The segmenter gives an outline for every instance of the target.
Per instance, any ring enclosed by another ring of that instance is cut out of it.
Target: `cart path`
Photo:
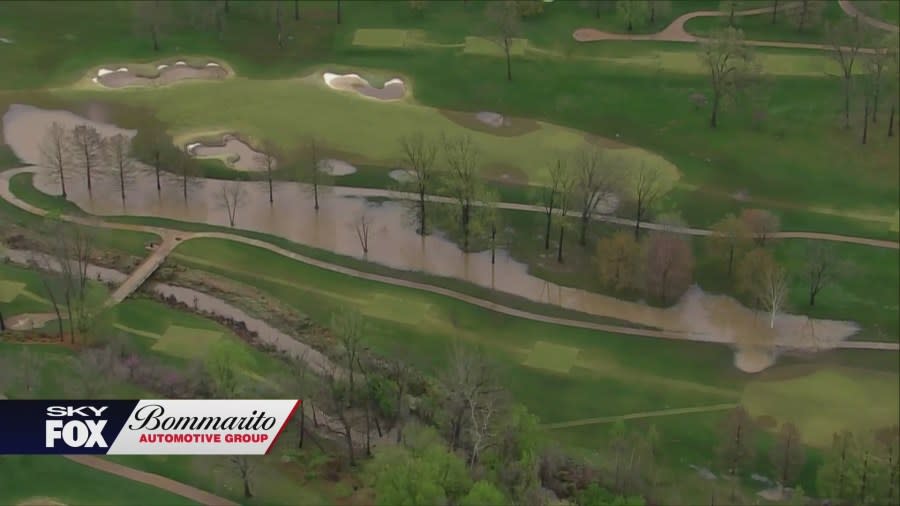
[[[629,34],[603,31],[592,28],[578,28],[573,33],[573,38],[579,42],[592,42],[610,40],[652,41],[696,43],[708,40],[707,38],[695,36],[687,31],[684,26],[686,22],[692,19],[702,17],[721,17],[730,16],[729,12],[711,11],[697,11],[686,13],[680,16],[659,32],[648,34]],[[750,46],[796,49],[833,50],[832,46],[825,44],[778,41],[746,40],[743,42]],[[749,16],[763,14],[772,12],[772,7],[764,7],[740,11],[735,11],[734,16]],[[779,11],[797,7],[797,3],[789,3],[778,7]],[[858,51],[864,53],[871,53],[873,49],[863,48]],[[852,15],[844,6],[844,2],[840,2],[843,10]],[[850,4],[849,9],[855,12],[855,7]],[[860,19],[866,20],[860,14]]]
[[[837,0],[842,10],[851,17],[857,17],[865,23],[876,28],[896,33],[900,33],[900,26],[886,22],[882,20],[874,18],[859,10],[857,6],[850,0]]]
[[[690,333],[666,330],[655,330],[597,323],[548,316],[517,309],[435,285],[366,272],[312,258],[287,250],[264,241],[235,234],[219,232],[182,232],[159,227],[106,222],[96,218],[89,219],[61,214],[60,219],[89,226],[152,233],[162,237],[173,234],[177,245],[192,239],[203,238],[221,239],[257,247],[311,266],[352,277],[401,287],[424,291],[451,298],[502,314],[538,322],[612,333],[675,340],[685,340],[730,345],[734,343],[724,342],[720,337],[701,333]],[[0,197],[15,206],[40,216],[47,215],[46,211],[21,200],[12,193],[9,186],[10,178],[16,174],[35,171],[32,166],[0,172]],[[900,350],[900,343],[855,341],[838,343],[837,348],[847,347],[857,349]]]
[[[68,455],[64,457],[72,461],[94,469],[148,485],[194,501],[199,504],[206,506],[238,506],[238,503],[180,482],[175,481],[157,474],[150,473],[110,461],[99,457],[87,455]]]
[[[735,403],[682,408],[675,408],[652,411],[632,413],[624,415],[591,418],[546,424],[542,425],[541,428],[550,430],[598,424],[612,423],[621,420],[629,420],[656,417],[709,412],[729,410],[739,406]]]

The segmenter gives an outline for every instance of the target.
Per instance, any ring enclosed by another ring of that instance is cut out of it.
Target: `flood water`
[[[217,158],[221,157],[227,159],[227,164],[231,167],[237,170],[250,171],[261,171],[266,170],[265,160],[262,158],[263,154],[255,150],[243,141],[231,135],[226,134],[222,139],[222,145],[208,145],[201,143],[191,143],[187,145],[187,152],[191,155],[200,158]]]
[[[188,202],[184,201],[180,180],[167,174],[162,193],[158,195],[153,175],[145,169],[136,175],[124,206],[119,198],[117,177],[109,177],[95,182],[93,196],[89,196],[82,179],[73,179],[67,186],[69,199],[90,213],[101,215],[143,215],[229,226],[224,196],[229,185],[241,185],[242,199],[236,215],[236,227],[280,236],[295,242],[359,258],[364,257],[356,227],[364,213],[372,224],[369,231],[369,249],[366,260],[397,268],[456,278],[533,300],[583,312],[668,330],[691,333],[705,340],[737,344],[743,347],[778,345],[784,347],[815,349],[832,347],[858,329],[853,323],[810,319],[804,316],[781,315],[776,320],[774,329],[770,329],[768,318],[748,309],[731,297],[708,295],[695,286],[674,307],[662,309],[548,282],[528,273],[527,266],[510,258],[506,252],[498,250],[496,264],[492,265],[489,251],[465,254],[453,243],[436,234],[423,238],[416,234],[407,205],[394,201],[372,203],[363,198],[366,190],[341,187],[319,189],[320,211],[314,213],[311,187],[300,183],[279,182],[275,184],[274,203],[270,205],[267,184],[263,182],[230,182],[214,180],[197,180],[190,184]],[[36,144],[51,121],[71,125],[79,119],[71,113],[15,107],[2,118],[7,142],[19,157],[31,163],[39,163]],[[48,194],[59,194],[59,184],[45,171],[35,176],[35,187]],[[103,131],[106,136],[117,131],[108,125]]]

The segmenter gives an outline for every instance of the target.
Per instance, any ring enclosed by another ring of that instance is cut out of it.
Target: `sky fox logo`
[[[109,406],[81,406],[77,407],[69,406],[49,406],[46,411],[46,417],[63,418],[76,418],[72,420],[52,419],[46,421],[45,444],[46,448],[55,448],[57,441],[61,439],[64,444],[71,448],[90,448],[95,447],[108,448],[102,432],[108,420],[98,419],[88,419],[82,420],[78,418],[99,418]]]

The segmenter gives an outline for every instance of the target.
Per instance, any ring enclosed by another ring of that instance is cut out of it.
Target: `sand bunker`
[[[17,503],[17,506],[66,506],[66,503],[64,503],[48,497],[33,497]]]
[[[92,81],[102,86],[110,88],[118,88],[134,86],[156,86],[170,84],[178,81],[202,79],[211,80],[220,80],[226,78],[230,73],[219,64],[214,62],[209,62],[201,67],[188,66],[185,61],[176,61],[174,65],[160,64],[155,67],[158,74],[154,77],[141,76],[134,68],[123,67],[113,70],[101,67]]]
[[[12,40],[4,37],[0,37],[0,43],[8,44],[12,44],[13,42]]]
[[[343,176],[355,173],[357,171],[356,167],[344,161],[335,159],[324,159],[319,161],[319,170],[322,172],[332,176]]]
[[[510,125],[510,121],[502,115],[494,112],[483,111],[476,113],[476,119],[485,124],[494,128],[497,128]]]
[[[326,72],[323,75],[324,82],[332,89],[343,91],[352,91],[367,97],[385,101],[402,99],[406,94],[406,87],[404,82],[398,78],[391,79],[384,84],[383,88],[376,88],[370,85],[368,81],[357,74],[349,74],[343,75]]]
[[[401,169],[391,170],[389,174],[389,177],[394,180],[401,183],[406,183],[415,180],[415,174],[413,171]]]
[[[251,148],[248,144],[231,134],[225,134],[222,138],[221,144],[207,144],[199,142],[188,143],[185,147],[185,151],[190,155],[197,158],[222,158],[226,165],[233,169],[243,171],[261,171],[266,170],[265,160],[262,159],[262,153]]]

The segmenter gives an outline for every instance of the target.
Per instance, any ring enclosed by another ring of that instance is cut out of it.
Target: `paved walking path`
[[[591,42],[609,40],[654,41],[694,43],[704,41],[709,39],[690,34],[684,27],[685,23],[692,19],[702,17],[727,17],[731,13],[720,11],[695,11],[681,15],[661,31],[651,34],[631,34],[601,31],[593,28],[578,28],[573,33],[573,38],[579,42]],[[823,44],[776,41],[744,40],[746,45],[760,47],[824,50],[829,51],[834,49],[832,45]],[[758,15],[772,12],[772,7],[765,7],[734,12],[734,17]],[[791,3],[779,6],[778,11],[796,8],[798,3]],[[859,52],[866,53],[872,53],[873,49],[863,48]],[[851,10],[856,8],[850,5]]]
[[[239,506],[238,503],[191,486],[156,474],[146,472],[119,464],[99,457],[87,455],[68,455],[64,458],[91,468],[138,482],[181,496],[206,506]],[[135,498],[139,503],[141,498]]]
[[[170,231],[162,234],[163,241],[156,246],[151,255],[146,258],[144,262],[130,274],[128,278],[111,294],[110,298],[106,301],[105,306],[108,307],[120,303],[137,290],[161,265],[178,244],[179,236],[174,232]]]
[[[173,233],[178,244],[197,238],[211,238],[233,241],[264,249],[285,257],[322,269],[361,279],[433,293],[458,300],[505,315],[551,324],[613,333],[656,338],[728,344],[733,343],[723,343],[720,337],[701,333],[688,333],[675,331],[642,329],[630,327],[595,323],[548,316],[517,309],[438,286],[366,272],[308,257],[279,247],[264,241],[230,233],[215,232],[183,233],[160,227],[114,223],[93,219],[63,215],[60,218],[71,222],[110,229],[128,230],[152,233],[165,237]],[[47,215],[46,211],[23,201],[12,193],[9,186],[9,181],[12,176],[25,172],[33,172],[36,168],[27,167],[0,172],[0,198],[20,208],[40,216]],[[868,344],[872,344],[874,349],[900,350],[900,344],[893,343],[854,341],[851,348],[866,348]],[[841,347],[850,343],[842,342],[836,346]]]
[[[870,16],[859,10],[855,4],[849,0],[837,0],[842,10],[851,17],[857,17],[865,23],[876,28],[896,33],[900,33],[900,26],[877,19]]]
[[[582,419],[566,422],[561,422],[541,425],[541,428],[548,429],[557,429],[599,424],[612,423],[621,420],[629,420],[656,417],[711,412],[729,410],[738,406],[738,404],[732,403],[715,405],[683,408],[675,408],[653,411],[642,412],[613,416]]]

